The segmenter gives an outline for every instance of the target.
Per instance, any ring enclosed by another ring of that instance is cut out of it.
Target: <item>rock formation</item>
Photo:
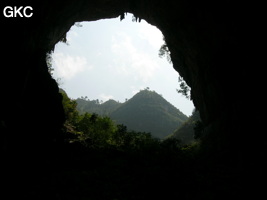
[[[32,5],[34,15],[30,18],[6,18],[1,15],[1,48],[2,65],[0,76],[1,97],[0,101],[1,109],[0,117],[1,143],[1,150],[4,155],[13,155],[16,159],[33,158],[36,151],[41,152],[45,156],[53,153],[54,143],[60,140],[60,135],[57,134],[64,120],[64,116],[57,84],[49,75],[45,59],[47,52],[53,50],[56,43],[60,41],[75,22],[88,21],[118,17],[127,12],[132,13],[138,18],[158,27],[163,33],[171,53],[173,66],[180,74],[191,88],[193,101],[200,114],[205,127],[203,143],[207,143],[216,156],[228,157],[242,167],[246,159],[256,159],[251,151],[245,150],[248,145],[253,145],[249,138],[258,133],[257,125],[246,124],[246,117],[251,116],[256,116],[262,100],[256,99],[263,86],[261,85],[263,72],[257,63],[259,59],[258,49],[253,46],[259,42],[260,34],[256,25],[261,20],[253,13],[253,5],[243,2],[239,4],[227,0],[222,2],[215,1],[171,0],[67,0],[26,1],[22,5]],[[265,156],[265,141],[259,141],[257,156]],[[10,1],[4,0],[0,4],[5,6],[9,5]],[[247,85],[254,84],[252,91]],[[261,118],[255,120],[260,124]],[[23,2],[17,2],[19,7]],[[249,137],[246,132],[250,132]]]

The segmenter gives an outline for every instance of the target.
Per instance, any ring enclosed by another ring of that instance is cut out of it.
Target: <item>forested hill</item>
[[[192,144],[192,142],[194,142],[198,132],[197,133],[198,128],[201,128],[201,119],[198,111],[194,110],[192,114],[180,127],[175,130],[173,134],[168,137],[173,137],[180,140],[182,143],[183,144]]]
[[[90,113],[94,113],[98,114],[102,116],[108,116],[119,107],[123,104],[111,99],[103,103],[99,102],[99,100],[88,100],[87,98],[83,97],[84,98],[79,98],[76,100],[77,104],[77,110],[82,114],[86,112]]]
[[[143,90],[137,94],[121,106],[115,111],[111,114],[111,118],[115,120],[117,123],[121,123],[126,125],[130,130],[150,132],[155,137],[163,138],[170,134],[184,122],[188,118],[184,114],[168,102],[160,95],[153,91]]]
[[[132,130],[140,132],[150,132],[154,137],[163,138],[172,133],[185,121],[186,121],[188,117],[182,113],[182,112],[167,101],[160,95],[153,91],[146,89],[141,91],[135,95],[130,99],[124,103],[119,103],[113,100],[110,100],[106,102],[101,104],[97,101],[91,101],[84,99],[77,99],[78,104],[77,109],[81,112],[87,112],[92,113],[94,112],[101,115],[107,115],[118,124],[123,124],[127,126],[129,130]]]

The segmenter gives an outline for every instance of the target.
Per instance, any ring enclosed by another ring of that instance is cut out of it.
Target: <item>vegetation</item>
[[[64,125],[64,131],[67,135],[67,142],[72,143],[79,143],[86,147],[96,149],[110,149],[110,148],[120,150],[130,149],[133,150],[139,149],[145,145],[152,144],[157,144],[158,140],[152,137],[150,133],[130,131],[128,131],[126,126],[120,124],[116,125],[109,117],[105,116],[102,117],[95,113],[91,114],[86,112],[80,115],[76,109],[77,104],[75,100],[71,100],[63,90],[61,91],[63,97],[62,101],[66,117],[66,121]]]
[[[191,99],[190,94],[190,88],[186,83],[181,76],[179,76],[178,81],[180,83],[179,87],[180,85],[180,89],[177,89],[177,92],[181,94],[187,98],[187,99]]]
[[[123,103],[119,103],[113,100],[110,100],[104,103],[100,103],[99,100],[89,100],[85,97],[77,99],[77,108],[81,114],[87,112],[92,113],[96,113],[101,116],[108,116],[118,124],[123,124],[127,126],[129,130],[133,131],[142,132],[150,132],[153,137],[163,138],[170,134],[182,124],[188,117],[168,102],[160,95],[154,91],[150,91],[148,87],[147,89],[142,90],[133,97]]]
[[[62,99],[62,103],[64,108],[66,119],[62,132],[64,136],[64,144],[60,143],[51,156],[51,160],[41,162],[42,168],[34,169],[35,165],[25,172],[23,166],[13,172],[16,179],[10,179],[10,174],[8,174],[8,181],[19,180],[17,184],[22,187],[21,192],[16,192],[21,198],[26,197],[29,199],[87,199],[98,200],[102,199],[113,200],[154,199],[183,199],[187,200],[196,199],[224,199],[230,196],[232,197],[242,191],[239,185],[238,173],[232,169],[224,168],[221,162],[208,164],[204,161],[198,144],[183,145],[179,139],[173,137],[163,140],[157,139],[153,137],[148,133],[142,132],[130,131],[125,125],[117,125],[108,117],[102,116],[92,113],[86,113],[80,114],[76,109],[77,104],[75,100],[70,99],[65,92],[61,89]],[[31,170],[34,170],[34,177],[26,173]],[[149,91],[144,91],[153,96],[153,92]],[[230,184],[231,180],[235,180],[234,184]],[[14,193],[8,193],[9,196]],[[219,159],[217,155],[215,159]]]
[[[140,199],[155,198],[159,195],[168,199],[168,196],[179,197],[184,195],[169,192],[169,190],[174,191],[179,181],[184,183],[180,186],[186,189],[187,175],[184,176],[186,168],[181,166],[191,162],[189,158],[193,156],[194,147],[186,148],[182,146],[180,141],[175,138],[171,138],[163,140],[152,137],[150,133],[143,132],[129,131],[125,125],[116,125],[108,116],[101,116],[95,113],[86,113],[80,114],[76,109],[77,104],[75,100],[70,99],[62,89],[62,101],[66,117],[66,121],[63,129],[67,149],[65,149],[62,157],[58,161],[62,167],[59,173],[48,175],[55,185],[58,185],[57,192],[61,199]],[[153,96],[153,92],[149,91],[144,91]],[[52,191],[47,190],[46,194]],[[155,194],[154,190],[158,191]],[[138,95],[144,95],[144,93]]]
[[[161,58],[166,57],[167,61],[170,63],[172,63],[171,58],[171,53],[166,43],[165,38],[164,36],[163,38],[164,44],[160,47],[159,52],[159,57]]]
[[[47,53],[46,56],[46,61],[48,69],[48,71],[52,77],[54,69],[52,66],[52,57],[51,53]]]
[[[177,92],[181,94],[187,98],[188,99],[192,98],[190,96],[190,88],[186,83],[181,76],[179,76],[178,81],[180,84],[179,83],[180,89],[177,89]],[[161,58],[166,57],[167,61],[170,63],[172,63],[171,58],[171,53],[166,43],[165,38],[164,36],[163,38],[164,44],[160,47],[159,52],[159,57]]]
[[[160,95],[153,91],[146,89],[136,94],[133,98],[130,99],[120,107],[112,113],[111,113],[110,117],[118,123],[124,124],[131,130],[149,132],[155,137],[159,138],[163,138],[170,134],[186,120],[188,116],[186,116],[176,108],[168,102]]]
[[[193,144],[196,140],[200,138],[201,132],[202,131],[201,126],[201,121],[199,113],[197,110],[194,110],[192,114],[188,119],[188,120],[183,123],[179,128],[174,131],[174,133],[169,137],[173,137],[181,141],[182,144],[184,144],[188,145]]]
[[[227,176],[228,170],[223,168],[219,165],[214,164],[211,171],[205,165],[202,161],[198,143],[194,143],[185,145],[181,140],[176,137],[172,137],[162,140],[154,138],[149,133],[143,132],[129,131],[127,127],[123,125],[117,125],[109,117],[103,116],[93,113],[86,113],[81,114],[75,109],[77,105],[75,101],[68,98],[65,92],[61,90],[63,97],[63,104],[66,116],[66,122],[63,129],[66,145],[60,157],[56,159],[56,164],[57,162],[61,169],[54,173],[46,174],[45,180],[50,180],[53,185],[48,187],[42,184],[48,184],[47,181],[39,185],[34,187],[46,188],[44,194],[48,197],[53,196],[55,189],[59,199],[121,199],[125,200],[140,199],[184,199],[188,200],[193,199],[217,199],[224,198],[239,192],[241,188],[235,187],[233,188],[229,187],[229,176]],[[197,111],[187,120],[187,124],[197,124],[199,134],[203,130],[199,124]],[[146,90],[140,93],[137,97],[149,94],[154,97],[154,93]],[[218,190],[223,190],[223,195],[218,196]],[[133,98],[126,102],[136,101]],[[236,172],[233,176],[239,176]],[[35,195],[43,195],[43,193]]]
[[[79,112],[79,113],[83,114],[87,112],[92,113],[96,113],[99,115],[104,116],[108,116],[119,107],[121,106],[121,103],[111,99],[105,102],[104,103],[99,101],[98,99],[96,100],[90,100],[86,98],[88,97],[82,97],[77,99],[76,98],[77,105],[77,109]]]
[[[238,173],[232,173],[232,177],[228,176],[230,170],[224,168],[215,162],[207,166],[203,160],[204,154],[200,150],[200,144],[193,141],[203,136],[203,126],[196,111],[188,118],[171,105],[160,95],[146,88],[124,103],[119,103],[111,99],[104,103],[97,100],[90,101],[87,97],[82,97],[76,100],[70,99],[64,90],[60,90],[66,119],[62,131],[65,142],[63,146],[59,146],[60,151],[55,154],[55,158],[52,163],[53,167],[57,165],[57,170],[40,172],[38,179],[30,182],[29,188],[33,188],[26,196],[36,200],[40,197],[46,199],[119,199],[127,200],[136,199],[215,199],[226,198],[241,191],[238,185],[238,181],[234,184],[229,186],[229,180],[238,177]],[[152,136],[148,131],[134,130],[142,121],[142,125],[149,125],[149,120],[153,121],[152,128],[159,124],[163,125],[159,132],[166,130],[171,121],[175,122],[176,126],[172,131],[177,128],[177,120],[181,125],[173,135],[165,139],[158,139]],[[180,88],[187,92],[182,92],[186,97],[189,93],[185,86]],[[128,120],[130,126],[122,124],[120,120]],[[139,123],[133,124],[134,119],[138,119]]]

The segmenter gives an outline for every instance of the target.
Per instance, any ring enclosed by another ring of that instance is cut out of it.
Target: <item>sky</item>
[[[141,23],[136,22],[132,22],[132,14],[127,14],[126,18],[122,21],[118,18],[94,21],[92,22],[83,22],[78,26],[74,25],[67,34],[67,44],[61,42],[55,45],[55,49],[52,55],[53,76],[59,83],[59,87],[63,88],[67,93],[69,97],[75,99],[82,96],[87,96],[89,100],[98,99],[104,102],[110,99],[125,103],[125,99],[129,99],[141,90],[148,87],[152,90],[160,94],[169,102],[181,111],[188,116],[191,115],[194,107],[193,103],[180,94],[175,90],[179,88],[178,79],[179,75],[173,68],[171,63],[168,62],[166,58],[160,58],[158,54],[160,47],[164,43],[162,33],[155,27],[142,20]]]

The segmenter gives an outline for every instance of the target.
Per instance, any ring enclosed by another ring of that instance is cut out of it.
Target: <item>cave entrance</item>
[[[192,102],[184,97],[177,93],[176,88],[179,88],[178,79],[179,74],[173,69],[172,64],[165,59],[162,59],[158,56],[160,47],[164,44],[162,33],[155,27],[143,20],[139,23],[134,21],[134,16],[128,13],[121,22],[119,18],[104,20],[100,20],[96,22],[88,22],[76,23],[67,34],[67,39],[66,43],[58,43],[52,55],[54,68],[53,75],[55,79],[59,81],[59,86],[63,88],[71,98],[77,99],[79,97],[86,96],[90,99],[97,99],[102,102],[112,99],[122,102],[130,98],[140,90],[148,87],[160,94],[168,101],[188,116],[191,114],[194,107]]]

